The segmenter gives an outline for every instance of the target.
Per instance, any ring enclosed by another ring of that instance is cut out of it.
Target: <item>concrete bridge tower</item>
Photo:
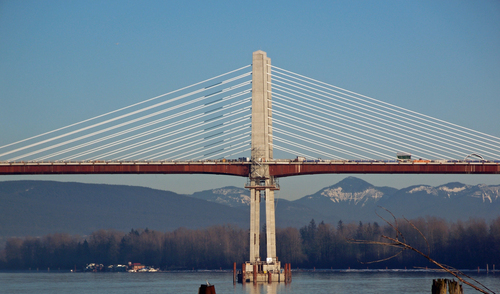
[[[246,274],[250,281],[256,279],[260,282],[269,281],[284,281],[280,264],[276,255],[275,214],[274,193],[279,187],[269,172],[269,167],[266,163],[273,159],[272,131],[271,68],[271,61],[265,52],[259,50],[253,53],[252,74],[252,112],[251,167],[249,177],[249,184],[245,187],[250,189],[251,202],[250,213],[250,261],[246,263]],[[265,200],[266,221],[267,258],[261,259],[259,250],[260,228],[260,203],[263,196]]]

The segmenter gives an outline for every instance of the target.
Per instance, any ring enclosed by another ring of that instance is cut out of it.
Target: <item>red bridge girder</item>
[[[276,177],[284,177],[300,175],[323,174],[329,173],[346,174],[352,173],[357,174],[361,173],[364,174],[500,174],[500,164],[496,163],[469,163],[465,162],[451,163],[439,163],[387,162],[359,163],[355,162],[329,163],[299,163],[291,162],[287,164],[269,164],[270,174]]]
[[[159,163],[69,163],[24,163],[0,164],[0,175],[45,174],[43,175],[52,174],[213,174],[230,175],[247,177],[250,169],[250,164],[214,162],[209,163],[197,162],[191,162],[189,163],[169,163],[165,164]]]
[[[13,163],[0,163],[0,175],[70,174],[215,174],[248,177],[250,172],[250,162],[195,162],[143,163],[132,162],[122,163],[100,163],[96,162],[90,163],[62,163],[52,162],[48,163],[17,162]],[[270,175],[277,177],[286,177],[290,176],[335,173],[342,174],[443,174],[500,174],[500,164],[491,162],[477,163],[462,162],[450,163],[376,162],[369,163],[361,162],[349,162],[269,162],[261,163],[269,166]]]

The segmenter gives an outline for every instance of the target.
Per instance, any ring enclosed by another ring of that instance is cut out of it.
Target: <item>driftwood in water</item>
[[[237,281],[237,266],[235,261],[233,264],[233,285],[235,285]]]
[[[462,285],[460,285],[458,281],[445,279],[435,279],[434,281],[433,279],[432,290],[432,294],[463,294],[463,290]]]
[[[214,285],[204,285],[202,284],[199,289],[198,294],[216,294],[215,288]]]
[[[292,279],[291,267],[291,263],[286,263],[285,266],[284,270],[285,278],[285,283],[287,284],[291,283]]]

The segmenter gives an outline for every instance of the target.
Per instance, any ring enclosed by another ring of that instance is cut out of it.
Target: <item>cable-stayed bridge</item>
[[[258,51],[253,54],[252,64],[150,99],[0,147],[0,175],[27,174],[189,174],[201,173],[220,174],[248,177],[246,188],[250,189],[250,261],[243,266],[241,279],[252,281],[283,281],[286,277],[276,256],[274,191],[279,189],[277,178],[298,175],[328,173],[383,173],[500,174],[500,138],[406,109],[307,77],[273,65],[264,51]],[[264,196],[266,204],[266,224],[267,258],[261,261],[259,250],[260,218],[260,201]]]
[[[253,162],[268,166],[270,174],[276,177],[322,173],[499,173],[500,138],[466,128],[309,78],[270,64],[266,76],[268,111],[266,115],[269,122],[263,131],[263,125],[255,126],[252,120],[257,114],[252,111],[253,77],[251,64],[183,88],[67,126],[0,147],[0,174],[175,173],[208,173],[248,177]],[[268,144],[274,152],[273,156],[251,157],[251,138],[261,133],[269,137]],[[411,153],[413,160],[398,161],[395,155],[399,152]]]

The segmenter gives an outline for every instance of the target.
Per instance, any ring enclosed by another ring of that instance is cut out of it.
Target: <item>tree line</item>
[[[240,264],[248,260],[249,244],[249,230],[227,225],[198,229],[188,229],[182,228],[169,232],[162,232],[146,229],[137,230],[133,229],[127,233],[111,230],[99,230],[85,237],[75,236],[62,233],[46,235],[42,237],[8,238],[5,248],[0,253],[0,269],[24,270],[29,269],[83,269],[88,262],[106,265],[126,264],[130,262],[138,263],[166,270],[185,269],[231,269],[234,261]],[[397,253],[391,246],[358,244],[352,240],[370,240],[380,241],[382,235],[396,237],[393,229],[389,224],[367,223],[358,222],[345,224],[341,221],[336,224],[318,223],[312,221],[301,228],[277,228],[276,232],[277,256],[282,262],[291,263],[294,268],[332,268],[336,269],[359,268],[405,268],[424,267],[428,265],[422,257],[411,252],[404,252],[389,260],[375,263],[370,262],[384,259]],[[489,223],[481,219],[471,219],[467,221],[447,222],[439,217],[415,218],[410,223],[403,220],[396,220],[399,229],[408,243],[424,252],[429,251],[432,257],[442,263],[461,269],[471,269],[495,264],[500,267],[500,217]],[[266,258],[265,227],[260,239],[262,260]]]

